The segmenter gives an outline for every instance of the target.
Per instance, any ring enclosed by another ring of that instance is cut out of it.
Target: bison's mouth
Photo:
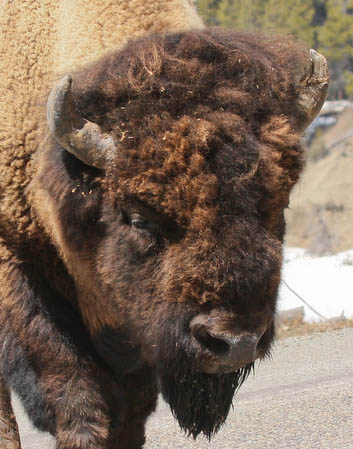
[[[233,373],[241,370],[247,366],[240,365],[237,367],[226,365],[216,365],[213,363],[207,364],[207,363],[203,365],[202,370],[204,373],[217,375],[221,375]]]
[[[236,372],[215,375],[188,371],[173,373],[166,373],[160,376],[161,386],[161,390],[164,398],[169,404],[172,412],[178,421],[181,428],[195,439],[201,432],[209,439],[218,431],[227,418],[233,399],[235,393],[248,376],[254,366],[252,362]]]

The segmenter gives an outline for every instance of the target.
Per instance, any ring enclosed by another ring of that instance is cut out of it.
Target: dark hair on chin
[[[247,378],[254,366],[252,363],[245,367],[233,373],[218,375],[195,372],[184,372],[164,374],[161,378],[161,388],[164,399],[168,402],[172,412],[181,427],[188,435],[192,435],[194,439],[202,432],[209,440],[217,432],[225,421],[232,405],[234,395],[241,385]]]

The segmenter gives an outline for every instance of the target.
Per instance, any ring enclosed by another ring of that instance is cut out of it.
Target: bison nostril
[[[213,355],[207,360],[207,352],[202,355],[203,359],[208,361],[205,370],[210,373],[224,372],[238,369],[255,361],[259,354],[259,345],[261,338],[265,332],[265,328],[250,332],[239,329],[229,330],[224,330],[224,326],[225,320],[211,320],[205,315],[198,315],[191,321],[190,326],[191,333],[201,347],[201,350],[210,352]]]
[[[230,347],[228,343],[223,339],[217,336],[217,337],[213,336],[208,332],[205,326],[196,325],[191,327],[192,333],[196,340],[204,347],[213,353],[220,355],[224,355],[230,351]]]

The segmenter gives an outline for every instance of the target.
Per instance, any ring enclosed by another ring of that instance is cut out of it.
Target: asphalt
[[[328,333],[288,339],[277,343],[271,360],[263,362],[257,367],[255,377],[250,378],[243,386],[234,403],[234,409],[231,413],[226,424],[210,443],[201,437],[194,441],[184,435],[171,415],[167,406],[161,401],[157,410],[150,418],[147,427],[146,449],[353,449],[353,328]],[[55,449],[55,443],[49,435],[36,432],[30,425],[17,398],[13,398],[15,411],[20,427],[22,449]]]

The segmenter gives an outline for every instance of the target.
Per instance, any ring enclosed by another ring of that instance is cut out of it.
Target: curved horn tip
[[[322,84],[328,84],[329,80],[329,74],[327,62],[325,57],[313,49],[310,49],[310,59],[312,66],[312,74],[309,80],[309,84],[313,84],[316,82]]]
[[[50,130],[54,135],[58,133],[60,129],[60,123],[66,107],[68,94],[70,93],[72,84],[72,75],[66,75],[53,87],[49,95],[47,103],[47,119]]]
[[[65,89],[66,91],[71,87],[72,81],[72,76],[69,74],[68,74],[61,78],[57,84],[57,88]]]
[[[68,94],[71,90],[72,83],[72,79],[71,75],[67,75],[61,79],[57,84],[55,88],[56,98],[55,104],[59,104],[59,105],[64,103],[66,98]]]
[[[298,129],[301,133],[308,127],[320,111],[324,103],[328,89],[329,79],[329,74],[327,62],[324,56],[312,49],[309,51],[310,61],[309,73],[306,67],[306,74],[298,84],[298,97],[297,106],[303,117],[298,121]]]

